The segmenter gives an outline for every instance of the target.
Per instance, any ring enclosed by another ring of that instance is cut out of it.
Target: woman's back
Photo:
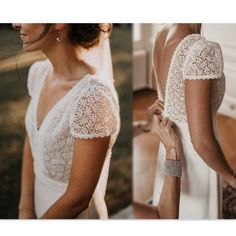
[[[187,32],[177,30],[176,28],[169,25],[165,25],[158,34],[156,38],[155,43],[153,54],[153,65],[155,72],[159,85],[159,89],[163,98],[165,97],[165,93],[166,83],[168,78],[168,74],[172,58],[175,51],[178,45],[189,33]]]
[[[157,85],[159,99],[165,100],[164,110],[164,114],[174,121],[187,121],[185,103],[185,82],[190,80],[213,79],[212,108],[212,112],[215,114],[221,104],[225,90],[225,81],[223,71],[223,61],[220,47],[217,43],[208,41],[204,37],[199,34],[192,34],[180,33],[167,27],[166,26],[157,36],[154,49],[153,60],[153,64]]]
[[[184,154],[182,158],[183,170],[180,204],[180,213],[179,217],[183,219],[195,219],[218,218],[218,206],[217,177],[216,173],[210,169],[196,152],[192,144],[189,128],[192,124],[187,118],[186,103],[186,81],[197,80],[213,79],[212,96],[211,102],[212,104],[210,108],[213,115],[212,123],[214,123],[214,116],[222,101],[225,88],[224,83],[223,66],[223,62],[220,49],[217,43],[207,41],[204,37],[199,34],[182,35],[179,39],[177,31],[173,30],[172,31],[164,29],[158,36],[154,52],[154,69],[157,81],[159,99],[164,100],[164,116],[166,116],[175,122],[177,131],[182,141]],[[164,147],[160,145],[155,183],[153,203],[154,205],[158,202],[163,183],[163,178],[160,169],[163,164],[165,153]]]

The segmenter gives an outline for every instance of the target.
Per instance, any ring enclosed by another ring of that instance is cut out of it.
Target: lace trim
[[[116,132],[116,128],[113,129],[106,133],[94,134],[83,134],[77,133],[73,130],[70,131],[72,136],[75,138],[86,139],[101,138],[107,137],[115,133]]]
[[[197,76],[185,76],[185,79],[188,80],[203,80],[216,79],[220,79],[221,77],[222,76],[214,75],[216,76],[212,75],[206,76],[207,75],[203,76],[199,76],[201,77]]]
[[[183,66],[183,75],[184,79],[217,79],[221,77],[223,73],[223,64],[222,53],[220,48],[219,45],[213,42],[209,42],[204,39],[204,40],[197,41],[195,45],[191,47]]]

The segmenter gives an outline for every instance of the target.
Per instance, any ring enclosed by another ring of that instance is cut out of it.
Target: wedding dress
[[[68,185],[73,154],[73,142],[75,138],[88,139],[109,136],[111,135],[110,144],[100,178],[96,188],[100,196],[102,195],[102,199],[98,199],[100,210],[107,212],[104,196],[106,189],[111,153],[113,145],[119,131],[119,111],[118,98],[114,86],[108,86],[100,80],[99,76],[87,74],[69,90],[67,94],[56,103],[47,114],[39,128],[37,126],[37,109],[41,90],[46,79],[49,71],[52,67],[52,63],[48,60],[33,63],[30,69],[28,77],[28,92],[31,97],[30,103],[28,107],[25,119],[26,129],[29,139],[33,157],[35,178],[34,197],[35,209],[37,218],[41,217],[65,192]],[[94,211],[91,206],[81,214],[77,218],[90,218],[89,213]]]
[[[183,146],[184,156],[182,161],[183,171],[181,182],[180,208],[179,215],[179,219],[217,219],[219,216],[219,202],[220,198],[218,188],[218,178],[216,172],[209,168],[201,158],[195,151],[191,142],[188,126],[185,104],[185,80],[200,80],[213,79],[212,104],[212,109],[214,129],[217,138],[216,121],[216,113],[221,104],[225,90],[225,80],[223,72],[223,62],[221,50],[218,44],[207,40],[202,36],[198,34],[192,34],[185,37],[177,46],[172,57],[167,78],[165,92],[165,98],[161,93],[158,79],[157,78],[158,94],[160,100],[164,101],[164,115],[174,122],[179,133]],[[161,171],[165,157],[165,150],[162,142],[159,149],[153,199],[153,204],[157,205],[163,185],[163,178]],[[157,75],[155,70],[155,77]]]

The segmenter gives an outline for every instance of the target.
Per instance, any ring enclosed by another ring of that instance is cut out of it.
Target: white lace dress
[[[68,184],[72,160],[73,146],[73,140],[76,138],[82,138],[89,139],[99,137],[103,137],[111,135],[110,143],[103,169],[97,187],[98,191],[104,196],[106,188],[112,147],[116,139],[119,129],[120,124],[118,99],[115,88],[109,88],[100,82],[96,76],[92,75],[87,75],[70,89],[68,93],[53,106],[43,121],[39,129],[37,129],[36,113],[41,90],[49,71],[52,66],[49,60],[37,62],[31,66],[28,77],[28,92],[31,97],[30,103],[28,107],[25,119],[26,129],[29,139],[33,157],[35,178],[35,189],[34,193],[35,205],[35,209],[37,218],[41,217],[50,207],[59,198],[64,194]],[[104,197],[99,204],[99,211],[107,211]],[[89,218],[90,207],[85,211],[77,218]]]
[[[173,55],[169,69],[164,98],[158,89],[159,99],[165,100],[164,109],[164,115],[174,121],[178,129],[183,145],[184,155],[182,163],[183,167],[183,175],[181,183],[180,210],[180,219],[217,219],[219,216],[219,198],[217,174],[204,163],[200,157],[195,151],[191,142],[186,114],[185,103],[185,80],[198,80],[213,79],[212,105],[213,121],[216,135],[217,137],[215,116],[218,109],[221,104],[225,90],[225,80],[223,72],[223,62],[221,50],[217,43],[208,41],[202,36],[198,34],[191,34],[184,38],[178,45]],[[162,144],[159,149],[153,199],[154,206],[158,203],[163,184],[163,177],[161,174],[161,170],[165,156],[165,150]],[[157,84],[161,83],[157,79]]]

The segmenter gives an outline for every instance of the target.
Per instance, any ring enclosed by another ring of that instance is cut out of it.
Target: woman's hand
[[[164,104],[161,100],[157,99],[150,107],[149,106],[147,110],[148,116],[151,120],[153,117],[153,115],[161,115],[162,111],[163,113],[164,108]]]
[[[161,115],[164,109],[164,103],[160,100],[157,99],[149,108],[148,106],[147,113],[147,123],[145,125],[141,125],[141,129],[146,132],[150,131],[151,129],[154,115]]]
[[[19,219],[36,219],[35,211],[32,209],[19,209]]]
[[[158,114],[156,122],[157,121],[155,132],[158,135],[166,150],[166,158],[169,159],[179,160],[179,158],[181,154],[182,149],[180,140],[174,129],[174,123],[167,118],[168,117],[163,117],[159,115]]]

